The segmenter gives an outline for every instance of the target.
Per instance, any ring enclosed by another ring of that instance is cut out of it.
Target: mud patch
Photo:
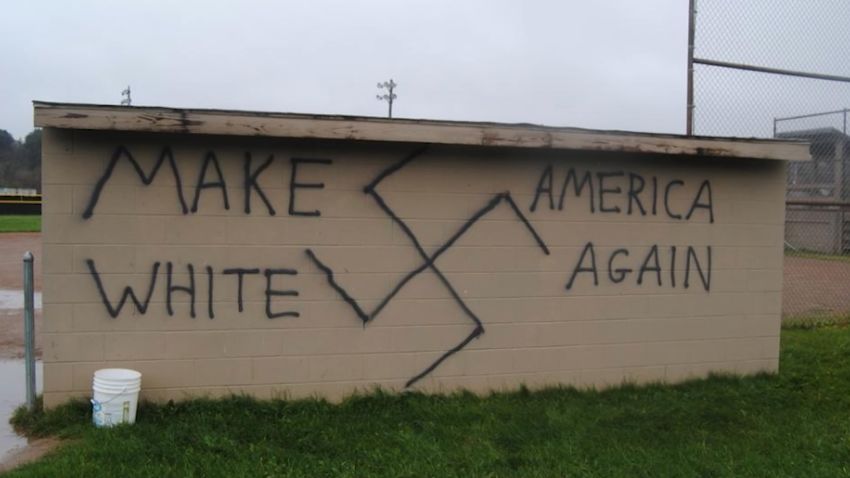
[[[26,398],[25,387],[25,368],[23,360],[0,360],[0,381],[3,385],[0,389],[0,463],[4,464],[11,455],[27,447],[28,443],[27,439],[16,434],[9,423],[9,419],[16,408],[25,403]],[[42,385],[42,374],[43,368],[41,362],[36,362],[36,383],[37,393],[41,393]]]
[[[0,458],[0,474],[31,462],[37,460],[56,448],[61,442],[58,438],[52,437],[31,440],[26,446],[9,451],[6,455]]]

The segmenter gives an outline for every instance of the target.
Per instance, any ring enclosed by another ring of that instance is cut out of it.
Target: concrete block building
[[[711,372],[753,373],[778,369],[786,161],[808,158],[808,144],[791,141],[704,138],[503,124],[44,103],[35,103],[36,125],[43,128],[44,394],[47,406],[90,393],[92,372],[103,367],[129,367],[143,372],[142,398],[157,400],[245,393],[264,398],[320,395],[333,399],[372,389],[440,391],[509,389],[562,384],[589,387],[704,377]]]

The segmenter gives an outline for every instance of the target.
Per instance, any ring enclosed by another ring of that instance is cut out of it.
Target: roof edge
[[[755,158],[779,160],[810,160],[808,143],[803,141],[708,137],[598,130],[521,124],[410,119],[395,119],[355,116],[260,112],[230,110],[102,105],[34,101],[35,126],[68,129],[247,136],[422,143],[495,147],[624,152],[700,156],[708,158]]]

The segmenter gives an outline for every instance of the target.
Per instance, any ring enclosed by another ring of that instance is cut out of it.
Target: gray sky
[[[724,0],[699,0],[695,56],[699,57],[741,63],[850,77],[850,27],[850,0],[781,0],[759,1]],[[695,67],[695,129],[699,134],[750,136],[772,136],[773,118],[837,110],[850,107],[850,84],[845,83],[731,70],[701,65]],[[793,131],[823,127],[843,128],[843,115],[829,115],[816,118],[783,122],[778,125],[778,131]]]
[[[519,1],[480,0],[370,1],[138,1],[132,2],[15,0],[4,4],[0,43],[4,46],[0,72],[0,127],[20,138],[32,129],[32,100],[118,104],[125,86],[132,85],[134,105],[145,105],[384,116],[387,106],[375,99],[377,82],[392,78],[399,84],[394,112],[399,117],[541,123],[560,126],[684,133],[687,2],[683,0]]]

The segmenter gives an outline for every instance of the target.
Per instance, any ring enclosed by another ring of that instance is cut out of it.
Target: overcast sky
[[[392,78],[399,84],[394,112],[399,117],[541,123],[549,125],[664,132],[684,132],[687,2],[682,0],[532,1],[461,0],[387,1],[145,1],[127,2],[14,0],[3,5],[4,17],[0,30],[3,58],[0,69],[0,127],[19,137],[32,130],[32,100],[118,104],[124,87],[131,85],[134,105],[145,105],[384,116],[387,106],[376,99],[376,82]]]

